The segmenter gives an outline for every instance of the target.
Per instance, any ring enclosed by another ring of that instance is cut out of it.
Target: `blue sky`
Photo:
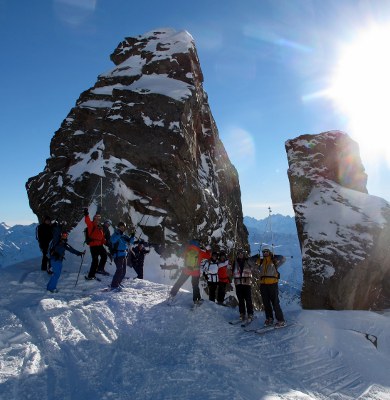
[[[258,218],[267,217],[269,205],[275,213],[292,214],[284,142],[303,134],[316,134],[328,130],[341,129],[357,139],[365,153],[363,160],[368,176],[368,193],[390,200],[390,156],[383,149],[390,145],[384,123],[378,126],[379,117],[368,108],[380,108],[375,102],[378,97],[375,93],[364,92],[362,87],[385,86],[381,82],[372,84],[370,79],[377,74],[358,59],[346,74],[352,79],[347,92],[352,96],[342,103],[329,95],[335,70],[347,48],[359,38],[365,37],[373,26],[388,26],[390,22],[390,1],[328,0],[234,0],[160,1],[137,2],[126,0],[0,0],[0,39],[2,55],[1,71],[0,166],[1,173],[0,220],[10,224],[36,222],[36,217],[30,210],[24,184],[28,178],[41,172],[49,155],[50,140],[82,92],[95,84],[98,75],[112,68],[109,56],[124,37],[138,35],[159,27],[169,27],[190,32],[195,40],[204,76],[204,85],[219,132],[231,159],[239,171],[244,214]],[[356,98],[368,98],[369,103],[363,103],[363,113],[350,108]],[[365,60],[375,58],[358,47],[357,53]],[[381,56],[390,50],[388,44],[378,47]],[[355,118],[358,114],[368,116],[363,122]],[[363,72],[357,70],[356,65],[363,65]],[[366,128],[358,134],[357,126]],[[382,97],[379,103],[386,104]]]

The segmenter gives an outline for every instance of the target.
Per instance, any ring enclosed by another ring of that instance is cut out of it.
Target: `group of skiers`
[[[110,230],[111,220],[106,220],[102,225],[101,220],[101,216],[98,211],[91,220],[87,207],[83,210],[86,227],[85,230],[85,243],[89,246],[92,259],[91,265],[88,273],[85,277],[86,280],[93,280],[97,279],[96,274],[110,275],[105,269],[106,264],[108,257],[115,262],[116,269],[110,286],[110,290],[119,291],[126,272],[126,266],[128,265],[133,268],[137,274],[137,279],[143,279],[143,272],[145,255],[149,253],[148,244],[141,239],[136,239],[134,232],[129,236],[124,234],[126,230],[126,226],[124,222],[119,222],[112,236]],[[47,271],[51,275],[46,289],[51,292],[57,292],[57,283],[61,273],[65,252],[68,251],[76,255],[81,256],[85,256],[85,251],[79,251],[70,246],[67,241],[69,232],[63,227],[67,226],[56,221],[52,224],[50,216],[45,216],[43,222],[37,227],[36,235],[42,254],[41,270]]]
[[[179,277],[169,293],[171,302],[180,288],[191,275],[194,304],[199,304],[201,300],[199,285],[201,274],[207,282],[209,299],[223,306],[227,285],[233,281],[239,305],[240,321],[251,321],[254,317],[254,310],[252,298],[253,268],[249,263],[244,249],[239,249],[231,265],[223,251],[219,253],[201,248],[198,241],[191,240],[184,251],[184,267]],[[279,300],[278,287],[279,274],[278,267],[281,263],[281,259],[274,255],[269,248],[262,248],[262,257],[258,257],[255,268],[259,271],[260,289],[266,318],[264,324],[266,326],[274,325],[274,315],[276,319],[275,328],[282,327],[286,324]]]
[[[201,247],[197,240],[191,240],[183,252],[184,266],[179,277],[170,291],[170,299],[174,298],[187,279],[191,277],[194,304],[198,304],[202,301],[199,286],[201,275],[207,282],[209,300],[223,305],[228,284],[233,281],[239,305],[240,320],[253,320],[254,312],[251,287],[253,283],[253,267],[249,264],[246,252],[242,249],[238,250],[231,265],[225,252],[212,252]],[[129,236],[125,234],[126,226],[124,222],[119,222],[111,237],[110,229],[111,221],[107,220],[102,224],[101,215],[97,211],[92,220],[86,207],[84,211],[85,228],[85,243],[89,246],[92,260],[89,272],[85,277],[86,281],[97,279],[95,274],[110,275],[105,269],[108,256],[114,261],[116,268],[109,290],[119,291],[126,272],[127,265],[133,267],[139,279],[143,279],[144,258],[149,251],[147,244],[142,240],[136,240],[134,231]],[[56,221],[53,225],[49,216],[45,216],[44,220],[37,228],[37,237],[42,254],[41,269],[51,274],[47,287],[48,292],[57,292],[57,283],[61,273],[65,250],[81,257],[85,255],[85,251],[79,251],[67,244],[68,232]],[[279,303],[278,286],[279,275],[278,268],[280,261],[269,248],[262,248],[262,255],[256,263],[260,279],[259,287],[263,302],[265,314],[265,326],[274,325],[274,316],[276,320],[275,327],[285,326],[284,316]]]

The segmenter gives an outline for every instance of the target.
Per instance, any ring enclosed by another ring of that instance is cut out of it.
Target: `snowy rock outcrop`
[[[95,85],[81,94],[78,100],[53,137],[50,146],[51,155],[43,172],[29,179],[26,185],[31,208],[39,218],[46,214],[65,220],[73,227],[82,217],[82,208],[90,205],[93,199],[97,205],[102,200],[102,216],[116,223],[120,220],[133,224],[144,237],[154,243],[168,245],[186,241],[195,236],[206,242],[225,247],[231,246],[237,221],[237,237],[247,244],[247,231],[243,223],[240,188],[237,171],[231,163],[220,139],[202,84],[203,78],[193,38],[186,31],[178,32],[171,29],[159,29],[134,38],[125,38],[110,56],[116,66],[99,76]]]
[[[366,188],[367,177],[360,159],[358,145],[344,133],[337,131],[331,131],[316,135],[304,135],[286,142],[286,148],[289,166],[288,174],[290,182],[291,194],[300,244],[302,252],[303,274],[302,305],[306,308],[351,309],[372,309],[377,310],[390,307],[390,204],[381,198],[369,195]]]

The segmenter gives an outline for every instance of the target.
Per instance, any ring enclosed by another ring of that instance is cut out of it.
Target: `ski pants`
[[[41,245],[40,250],[41,248],[42,255],[41,270],[46,271],[50,268],[50,260],[48,256],[47,255],[48,251],[49,243]]]
[[[88,276],[90,278],[94,278],[96,274],[97,271],[104,271],[105,266],[107,259],[107,253],[103,245],[99,245],[101,246],[90,246],[90,250],[92,258],[92,261],[90,269]],[[100,256],[100,260],[99,262],[99,258]]]
[[[59,278],[61,274],[62,268],[62,260],[55,260],[53,257],[50,259],[51,263],[51,267],[53,272],[47,285],[47,290],[52,291],[56,289]]]
[[[227,285],[227,283],[223,282],[218,282],[217,300],[218,304],[223,304],[225,297]]]
[[[253,306],[251,290],[251,285],[240,284],[236,284],[238,285],[235,285],[237,297],[239,302],[239,311],[240,315],[244,315],[245,317],[246,311],[248,315],[253,315]]]
[[[278,288],[278,282],[273,284],[260,284],[260,291],[262,298],[263,303],[266,317],[266,319],[274,319],[273,312],[275,313],[275,316],[278,321],[284,321],[284,317],[280,305],[279,301]]]
[[[218,282],[208,282],[209,299],[210,301],[215,302],[216,298],[216,293],[218,285]]]
[[[112,288],[117,288],[120,284],[124,278],[126,274],[126,257],[122,256],[120,257],[116,257],[114,260],[116,266],[116,270],[112,280],[111,287]]]
[[[170,296],[175,296],[186,281],[191,276],[191,280],[193,292],[193,300],[194,302],[201,299],[199,284],[200,276],[193,276],[189,275],[185,274],[182,270],[181,274],[178,279],[173,286],[170,292]]]
[[[137,278],[139,279],[143,279],[144,275],[144,263],[142,260],[142,264],[140,261],[140,263],[134,262],[132,266],[134,270],[137,274]]]

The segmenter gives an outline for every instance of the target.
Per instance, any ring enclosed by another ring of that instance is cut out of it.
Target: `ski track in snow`
[[[58,286],[60,293],[48,294],[45,289],[49,275],[38,270],[36,260],[2,269],[0,309],[0,400],[71,399],[154,399],[230,399],[235,400],[270,399],[390,399],[390,321],[389,316],[366,312],[303,311],[296,306],[285,310],[287,319],[297,322],[293,326],[259,335],[253,332],[244,332],[240,325],[231,326],[227,322],[237,317],[237,310],[212,304],[206,300],[200,307],[191,310],[192,294],[184,291],[179,292],[175,304],[168,306],[166,300],[169,289],[166,285],[131,279],[125,281],[125,288],[120,293],[100,292],[101,288],[110,283],[112,277],[102,277],[102,282],[84,280],[81,273],[77,287],[74,287],[78,270],[77,259],[72,263],[66,260]],[[368,333],[378,338],[377,347],[365,337]],[[251,324],[261,326],[263,315],[258,311],[258,318]],[[111,265],[107,270],[115,272]]]

